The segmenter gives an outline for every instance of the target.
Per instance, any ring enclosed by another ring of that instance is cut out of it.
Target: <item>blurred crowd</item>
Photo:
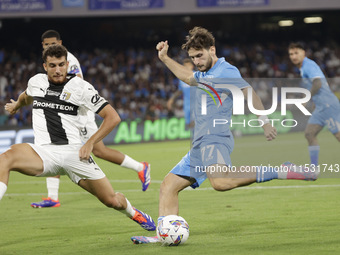
[[[184,116],[182,108],[183,100],[177,100],[173,110],[167,109],[166,102],[178,88],[178,81],[164,65],[158,60],[156,49],[152,48],[130,48],[122,50],[110,49],[96,49],[92,51],[71,51],[78,59],[81,65],[85,80],[89,81],[110,103],[118,112],[122,120],[134,120],[138,118],[145,120],[153,120],[165,117],[174,116],[180,117]],[[299,70],[290,63],[287,51],[288,43],[269,43],[263,44],[249,43],[250,44],[227,45],[217,45],[218,57],[225,57],[228,62],[238,67],[243,77],[248,79],[266,105],[271,105],[271,96],[270,91],[272,82],[265,82],[266,79],[260,81],[258,78],[282,78],[282,79],[299,77]],[[44,72],[41,57],[33,53],[23,58],[16,50],[8,51],[0,48],[0,126],[31,126],[31,107],[25,107],[13,116],[8,116],[4,110],[4,104],[12,99],[17,99],[20,93],[26,89],[29,78],[38,73]],[[339,96],[340,90],[340,48],[337,44],[322,45],[317,42],[311,42],[306,45],[307,56],[316,61],[330,80],[331,89]],[[179,47],[172,47],[168,54],[179,62],[187,56]]]

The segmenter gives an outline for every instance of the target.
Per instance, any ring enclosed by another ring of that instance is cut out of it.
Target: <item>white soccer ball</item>
[[[159,223],[157,227],[157,235],[162,244],[162,245],[169,246],[177,246],[182,243],[186,242],[189,236],[189,226],[185,219],[179,216],[175,215],[169,215],[165,217],[159,222]]]

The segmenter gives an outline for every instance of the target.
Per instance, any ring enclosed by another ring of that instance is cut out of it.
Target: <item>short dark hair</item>
[[[62,58],[61,57],[65,56],[65,59],[67,59],[67,56],[68,52],[66,48],[62,45],[52,45],[48,47],[43,51],[42,59],[43,58],[44,63],[46,63],[48,55],[50,57]]]
[[[45,38],[54,38],[54,37],[58,40],[62,39],[61,38],[59,33],[55,30],[48,30],[44,32],[41,37],[41,41],[44,41]]]
[[[296,49],[296,48],[300,49],[305,50],[304,44],[301,42],[293,42],[289,44],[288,49]]]
[[[182,49],[186,50],[187,51],[191,48],[198,50],[204,49],[208,49],[212,46],[215,46],[215,39],[211,32],[210,33],[207,29],[200,27],[194,27],[193,29],[189,31],[189,35],[186,36],[186,42],[182,45]]]

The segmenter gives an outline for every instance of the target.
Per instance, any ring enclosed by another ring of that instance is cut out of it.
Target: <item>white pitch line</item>
[[[240,189],[246,190],[267,189],[293,189],[298,188],[296,189],[303,188],[335,188],[340,187],[340,184],[333,184],[331,185],[301,185],[281,186],[268,186],[260,187],[262,186],[248,187],[241,187],[237,189]],[[24,196],[22,195],[29,196],[41,196],[45,194],[43,193],[8,193],[4,195],[7,196]],[[89,194],[88,192],[59,192],[60,195],[80,195]],[[132,192],[141,192],[141,190],[139,189],[128,189],[124,190],[117,190],[117,191],[125,193]],[[201,188],[195,189],[198,191],[214,190],[213,189],[212,187],[208,187],[206,188]],[[184,190],[186,191],[191,191],[195,190],[189,187]],[[158,191],[158,189],[148,189],[149,193],[151,191]],[[156,182],[160,182],[162,181],[158,181]]]

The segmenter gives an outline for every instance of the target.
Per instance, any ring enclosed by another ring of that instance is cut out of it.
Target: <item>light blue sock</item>
[[[269,181],[273,179],[278,179],[278,173],[276,169],[272,167],[270,167],[258,166],[257,169],[256,178],[256,182],[260,183],[263,182]]]
[[[318,146],[308,146],[309,153],[310,157],[310,163],[315,165],[316,166],[318,165],[318,161],[319,157],[320,146],[316,145]]]

